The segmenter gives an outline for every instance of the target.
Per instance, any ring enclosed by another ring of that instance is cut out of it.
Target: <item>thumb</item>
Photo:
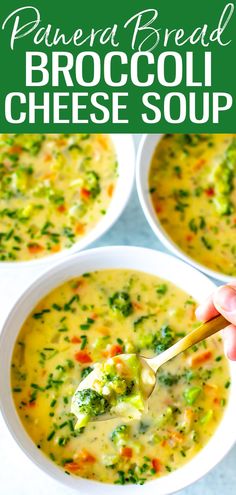
[[[218,288],[213,296],[213,301],[216,308],[229,322],[235,325],[236,325],[236,286],[229,285],[225,285]]]

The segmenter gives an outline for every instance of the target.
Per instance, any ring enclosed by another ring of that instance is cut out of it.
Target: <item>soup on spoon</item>
[[[102,364],[97,363],[94,367],[93,372],[81,382],[72,399],[71,412],[77,416],[77,420],[76,429],[86,425],[90,419],[95,420],[101,419],[104,420],[111,419],[116,416],[123,416],[131,419],[140,418],[145,408],[145,402],[154,390],[156,374],[159,368],[178,355],[194,345],[201,343],[204,339],[208,338],[228,326],[228,321],[221,315],[219,315],[204,323],[185,336],[179,341],[163,352],[161,354],[148,359],[134,354],[123,354],[109,360]]]
[[[155,381],[155,375],[149,367],[144,365],[139,356],[132,354],[122,354],[109,359],[103,363],[97,363],[91,373],[81,382],[72,398],[71,411],[77,418],[76,428],[84,427],[91,419],[98,420],[108,420],[118,416],[125,417],[129,419],[140,419],[144,410],[147,406],[146,401],[154,387]]]

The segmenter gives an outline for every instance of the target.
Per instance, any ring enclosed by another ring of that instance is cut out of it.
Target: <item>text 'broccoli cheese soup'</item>
[[[109,421],[89,422],[87,417],[105,412],[107,407],[106,399],[97,392],[84,390],[79,406],[84,422],[71,413],[71,401],[80,381],[90,374],[95,363],[114,358],[109,367],[105,366],[106,389],[116,398],[116,403],[125,401],[137,407],[137,384],[125,374],[126,364],[133,370],[135,359],[124,364],[124,358],[119,364],[119,353],[137,353],[150,357],[165,350],[197,325],[195,318],[195,300],[170,283],[151,275],[135,271],[121,269],[87,273],[60,286],[44,298],[36,307],[23,325],[16,342],[12,359],[12,391],[16,408],[25,429],[37,447],[68,474],[114,484],[141,483],[169,473],[186,463],[207,443],[221,420],[228,398],[230,383],[228,366],[219,334],[193,347],[162,367],[158,372],[156,386],[143,413],[135,419],[116,418]],[[113,371],[113,363],[119,366],[119,375]],[[139,372],[136,366],[135,377]]]
[[[173,241],[188,255],[208,268],[232,276],[236,276],[236,134],[187,134],[171,135],[167,134],[160,141],[153,156],[150,169],[149,184],[153,205],[162,226]]]
[[[29,260],[49,255],[70,247],[96,225],[100,219],[106,212],[112,197],[116,181],[117,169],[116,155],[109,136],[84,134],[0,134],[0,261]]]

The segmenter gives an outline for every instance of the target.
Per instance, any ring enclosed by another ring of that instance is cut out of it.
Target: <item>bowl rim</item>
[[[121,168],[125,170],[125,174],[118,177],[114,195],[108,206],[106,215],[101,217],[91,230],[89,230],[87,234],[77,241],[69,248],[62,249],[59,253],[49,254],[43,257],[37,259],[12,261],[0,261],[0,270],[3,269],[15,270],[18,268],[33,268],[37,267],[46,268],[53,264],[58,262],[73,254],[81,251],[89,246],[107,232],[112,227],[122,214],[129,200],[133,189],[135,176],[135,163],[136,159],[135,146],[133,135],[130,133],[117,133],[113,134],[109,133],[108,135],[111,139],[115,149],[116,157],[122,151],[128,149],[129,156],[127,161],[129,160],[128,164],[125,167],[124,159]],[[115,199],[116,203],[116,208],[112,207]],[[117,159],[118,165],[118,171],[119,169],[119,159]]]
[[[113,268],[133,269],[158,276],[158,271],[172,273],[164,278],[171,281],[171,277],[178,277],[180,281],[178,286],[183,288],[183,280],[187,277],[186,281],[191,287],[190,293],[198,291],[198,300],[210,293],[216,286],[207,277],[182,261],[168,254],[151,249],[129,246],[108,246],[84,251],[66,259],[53,266],[35,279],[18,299],[6,319],[0,337],[0,380],[3,392],[0,396],[0,408],[9,431],[18,445],[28,458],[44,472],[59,481],[72,488],[80,489],[82,493],[90,494],[92,489],[99,495],[110,495],[111,489],[115,494],[120,495],[121,491],[127,495],[135,495],[138,490],[142,490],[142,494],[149,495],[151,487],[158,489],[159,495],[169,495],[188,486],[199,479],[212,469],[226,454],[234,444],[236,437],[229,425],[234,423],[236,411],[236,404],[232,397],[236,391],[236,362],[230,365],[232,381],[229,404],[226,408],[225,414],[216,431],[204,448],[191,460],[182,467],[167,475],[149,482],[141,487],[134,485],[120,486],[107,484],[66,475],[61,468],[54,465],[43,453],[39,452],[24,428],[15,409],[10,388],[10,365],[13,347],[22,323],[38,301],[55,287],[70,279],[75,269],[76,277],[88,270],[86,264],[93,266],[90,271]],[[222,441],[221,449],[217,449],[214,444],[218,445],[219,437]],[[219,435],[221,429],[224,435]],[[23,310],[23,319],[20,314]],[[5,370],[8,369],[8,376]]]
[[[150,197],[148,185],[148,179],[150,168],[150,159],[146,164],[146,159],[148,140],[156,135],[156,141],[152,148],[152,156],[157,145],[165,134],[144,134],[141,139],[139,145],[136,158],[136,184],[139,200],[146,219],[155,235],[168,250],[186,262],[207,275],[215,279],[224,282],[230,282],[235,281],[235,277],[226,275],[220,272],[210,269],[187,254],[176,244],[164,229],[153,207]],[[143,180],[143,168],[146,168],[145,172],[146,172],[145,180]]]

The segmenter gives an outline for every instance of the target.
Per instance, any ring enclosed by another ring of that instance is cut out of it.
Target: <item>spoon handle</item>
[[[208,321],[204,323],[197,328],[192,331],[168,349],[157,356],[148,360],[148,364],[153,370],[155,372],[166,362],[187,349],[192,346],[211,336],[224,328],[230,324],[223,316],[219,315]]]

